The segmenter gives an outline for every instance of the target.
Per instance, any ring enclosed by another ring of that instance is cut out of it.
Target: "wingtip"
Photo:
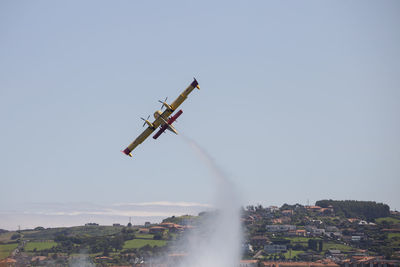
[[[128,148],[124,149],[126,150],[121,151],[121,152],[130,157],[132,157],[131,150],[130,152]]]
[[[198,82],[194,76],[193,78],[194,80],[191,85],[194,87],[198,88],[200,91],[200,87],[198,83]]]

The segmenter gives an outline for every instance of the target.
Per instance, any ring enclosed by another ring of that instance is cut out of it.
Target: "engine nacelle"
[[[149,121],[147,120],[145,120],[146,124],[151,128],[155,129],[154,125]]]
[[[172,111],[173,111],[172,107],[167,103],[166,102],[162,102],[163,106]]]

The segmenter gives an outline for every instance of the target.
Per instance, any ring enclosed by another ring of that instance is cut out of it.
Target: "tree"
[[[123,237],[119,235],[119,236],[114,237],[110,242],[111,246],[112,247],[116,250],[121,250],[123,247],[124,242],[124,238]]]
[[[317,240],[313,239],[309,239],[308,242],[308,249],[310,249],[316,251],[317,251],[317,247],[318,245]]]
[[[343,201],[331,200],[320,200],[316,202],[316,205],[321,207],[326,208],[331,205],[338,216],[342,215],[348,218],[354,217],[359,218],[365,219],[372,222],[375,218],[384,217],[390,216],[390,209],[388,205],[381,203],[377,203],[374,201],[363,201],[347,200]]]
[[[17,233],[15,235],[14,233],[11,237],[11,240],[15,240],[21,237],[21,235]]]
[[[323,240],[321,240],[317,243],[319,244],[318,249],[319,252],[322,252],[323,248]]]

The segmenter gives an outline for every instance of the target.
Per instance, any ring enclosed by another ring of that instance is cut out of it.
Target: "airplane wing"
[[[171,105],[166,105],[165,104],[166,108],[162,114],[157,118],[155,120],[152,124],[153,127],[150,126],[141,134],[124,150],[122,152],[131,157],[132,157],[131,151],[137,147],[139,145],[157,128],[164,123],[169,120],[169,116],[186,100],[187,96],[191,93],[194,88],[196,88],[200,89],[199,85],[196,79],[194,79],[194,81],[179,95],[177,99],[173,101]]]
[[[153,124],[156,128],[165,122],[169,120],[169,116],[186,100],[187,96],[191,93],[194,88],[196,88],[200,89],[200,87],[196,79],[194,79],[194,81],[179,95],[177,99],[173,101],[171,105],[168,107],[166,107],[165,111],[155,120]]]
[[[187,97],[192,91],[194,88],[198,88],[200,91],[200,87],[196,79],[194,79],[194,80],[178,97],[171,105],[172,109],[175,110],[179,107],[180,103],[181,105]]]
[[[149,136],[153,133],[156,128],[149,127],[147,128],[146,128],[144,132],[137,137],[126,149],[122,151],[125,154],[131,157],[132,157],[131,151],[137,147],[139,145]]]

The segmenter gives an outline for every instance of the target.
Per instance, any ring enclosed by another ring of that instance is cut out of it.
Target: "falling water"
[[[216,163],[214,159],[195,141],[181,135],[185,141],[208,168],[212,172],[216,189],[216,199],[214,205],[216,208],[216,213],[206,219],[204,223],[191,233],[185,242],[184,246],[188,255],[179,267],[233,267],[238,265],[240,259],[242,235],[240,221],[240,203],[238,195],[232,182],[229,178]]]

